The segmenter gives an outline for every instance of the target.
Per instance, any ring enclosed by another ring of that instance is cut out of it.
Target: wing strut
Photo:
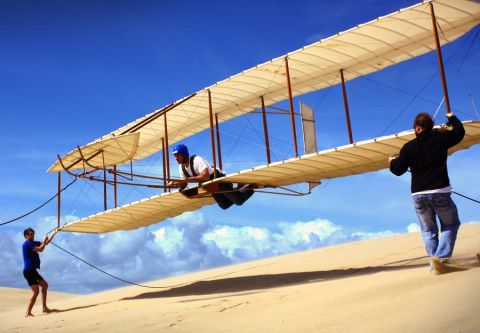
[[[346,119],[348,131],[350,145],[351,144],[353,143],[353,137],[352,133],[350,117],[349,110],[348,100],[345,82],[344,78],[343,69],[340,69],[340,72],[342,84],[342,88],[344,103]]]
[[[290,110],[290,114],[292,130],[292,134],[294,142],[294,145],[295,157],[299,157],[298,150],[297,140],[294,114],[294,110],[292,92],[290,74],[288,61],[288,57],[285,57],[285,67],[287,82],[288,93],[289,99]]]
[[[218,113],[215,113],[215,123],[216,137],[218,154],[219,168],[222,169],[223,169],[222,164],[221,145],[220,138],[220,131],[218,119]]]
[[[432,2],[429,2],[433,27],[435,42],[439,66],[442,85],[447,113],[451,112],[447,85],[444,67],[443,60],[439,38],[437,26],[437,22],[436,17],[434,11],[434,7]]]
[[[209,116],[210,129],[211,145],[214,174],[214,178],[218,177],[217,176],[216,159],[215,145],[215,141],[213,123],[213,111],[212,104],[211,91],[207,89],[208,95]]]
[[[261,96],[262,114],[263,126],[264,130],[265,142],[266,153],[267,159],[268,164],[272,163],[271,162],[270,148],[268,131],[266,114],[266,110],[265,105],[264,98],[265,97]]]

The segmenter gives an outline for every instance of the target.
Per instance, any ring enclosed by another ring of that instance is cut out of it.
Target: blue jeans
[[[451,256],[453,252],[458,230],[460,225],[457,208],[451,197],[450,193],[435,193],[431,194],[418,194],[413,197],[416,212],[418,216],[424,242],[428,255],[442,258],[446,258]],[[439,217],[441,232],[439,239],[439,230],[435,216]]]

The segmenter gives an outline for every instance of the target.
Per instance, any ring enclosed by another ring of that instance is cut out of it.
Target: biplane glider
[[[450,104],[442,59],[441,46],[457,39],[478,25],[480,18],[480,2],[465,0],[433,0],[423,2],[360,25],[244,71],[155,111],[61,157],[49,168],[48,172],[58,172],[58,225],[61,231],[95,233],[134,229],[152,224],[188,211],[192,211],[214,202],[210,194],[218,190],[218,183],[224,182],[253,184],[259,188],[275,188],[303,182],[309,183],[311,188],[321,180],[364,173],[388,168],[388,157],[399,152],[403,144],[414,137],[414,132],[408,131],[359,142],[353,142],[346,90],[346,82],[430,52],[437,52],[446,110],[450,113]],[[193,188],[195,193],[166,189],[170,178],[169,146],[205,130],[210,134],[213,168],[222,167],[219,124],[257,110],[262,113],[267,164],[213,179]],[[338,84],[342,85],[346,119],[350,144],[317,152],[312,109],[301,107],[305,155],[299,155],[293,98]],[[87,181],[104,182],[104,211],[60,226],[60,193],[62,172]],[[289,109],[284,113],[290,118],[294,155],[289,159],[271,162],[266,109],[281,101],[288,101]],[[146,186],[164,189],[164,193],[117,207],[117,185]],[[161,151],[163,158],[163,178],[133,172],[133,163]],[[466,132],[464,140],[449,153],[480,143],[480,120],[463,121]],[[106,203],[107,185],[114,187],[115,207],[109,210]],[[130,166],[129,172],[118,170],[121,165]],[[135,179],[149,180],[152,184],[136,183]]]

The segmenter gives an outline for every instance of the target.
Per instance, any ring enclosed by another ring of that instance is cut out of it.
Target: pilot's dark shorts
[[[44,280],[42,276],[38,273],[36,269],[31,269],[27,270],[24,270],[23,273],[24,276],[27,281],[29,286],[36,285],[38,285],[40,281],[42,281]]]

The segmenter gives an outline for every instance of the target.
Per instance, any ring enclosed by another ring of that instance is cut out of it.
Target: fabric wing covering
[[[322,179],[329,179],[380,170],[388,167],[388,157],[399,152],[402,146],[414,137],[412,130],[393,135],[360,142],[299,157],[258,167],[232,174],[214,180],[214,182],[224,181],[255,184],[263,186],[280,186]],[[155,196],[114,209],[109,210],[65,225],[61,228],[62,231],[96,233],[101,233],[122,230],[129,230],[153,224],[170,217],[177,216],[184,212],[195,210],[215,202],[211,197],[190,200],[177,191]],[[464,121],[466,135],[462,142],[451,149],[450,154],[462,149],[466,149],[475,144],[480,143],[480,121]]]
[[[132,159],[136,160],[144,158],[161,150],[161,138],[165,137],[163,113],[167,114],[168,136],[169,145],[177,142],[209,128],[209,107],[208,90],[211,94],[213,113],[217,114],[220,123],[247,113],[261,107],[260,96],[264,96],[266,106],[286,100],[288,96],[286,84],[286,57],[288,60],[293,96],[297,96],[338,84],[340,83],[340,69],[344,71],[345,80],[350,80],[385,68],[435,50],[429,1],[427,1],[398,11],[345,31],[239,73],[135,121],[95,141],[99,141],[130,133],[140,133],[138,147]],[[433,2],[440,33],[440,41],[442,45],[451,42],[464,34],[477,25],[480,20],[480,3],[467,0],[434,0]],[[63,171],[57,161],[48,171]]]
[[[72,151],[63,157],[62,158],[63,168],[62,165],[58,161],[48,169],[49,172],[62,171],[64,167],[69,170],[77,170],[95,168],[101,169],[109,166],[118,165],[130,161],[134,155],[137,149],[140,133],[133,133],[98,141]]]

